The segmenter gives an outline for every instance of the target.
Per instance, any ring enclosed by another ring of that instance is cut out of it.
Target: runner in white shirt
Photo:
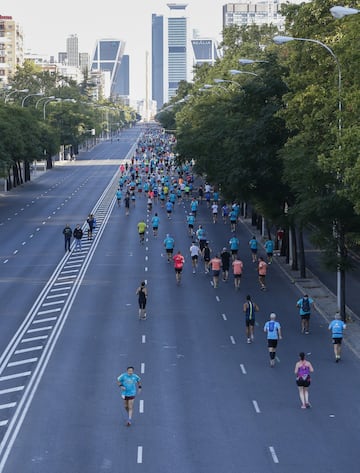
[[[217,221],[218,209],[218,204],[216,204],[215,201],[212,205],[212,209],[213,221],[214,225]]]
[[[192,242],[192,244],[190,248],[190,253],[192,261],[193,274],[197,273],[196,272],[197,267],[198,263],[198,258],[201,252],[199,246],[195,243],[197,242]]]

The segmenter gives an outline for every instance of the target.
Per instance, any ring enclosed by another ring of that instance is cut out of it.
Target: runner
[[[253,263],[257,261],[257,258],[258,244],[257,240],[255,236],[253,236],[251,240],[249,242],[250,249],[252,254],[252,261]]]
[[[232,258],[233,262],[236,259],[239,247],[239,240],[236,236],[234,232],[233,235],[230,239],[229,242]]]
[[[143,281],[136,291],[136,295],[138,296],[139,312],[139,319],[144,320],[145,320],[147,315],[146,312],[146,305],[147,301],[148,293],[145,281]]]
[[[271,312],[270,316],[270,320],[266,322],[264,326],[264,330],[267,334],[268,348],[270,359],[270,366],[273,367],[275,366],[276,351],[278,340],[282,339],[281,328],[280,324],[276,320],[276,314]]]
[[[166,210],[168,219],[171,219],[171,215],[173,210],[173,205],[171,201],[167,201],[166,204]]]
[[[170,262],[172,258],[174,247],[175,240],[168,234],[167,233],[166,238],[165,238],[163,243],[167,254],[167,261]]]
[[[194,229],[193,231],[195,220],[195,215],[194,217],[193,213],[189,213],[189,215],[187,217],[188,229],[188,233],[190,237],[192,237],[194,233]]]
[[[218,207],[218,205],[215,201],[212,205],[211,210],[212,208],[212,215],[214,225],[216,222],[217,224]]]
[[[198,259],[199,255],[201,252],[199,246],[193,241],[191,246],[190,247],[190,253],[192,261],[193,275],[194,273],[195,275],[198,264]]]
[[[124,200],[125,208],[125,212],[126,216],[128,216],[130,212],[130,194],[128,193],[127,192]]]
[[[156,212],[152,218],[152,223],[153,235],[156,237],[158,234],[158,230],[160,219],[157,214]]]
[[[144,244],[145,234],[145,233],[147,226],[145,222],[144,221],[140,221],[137,225],[139,236],[139,240],[141,244]]]
[[[306,293],[302,298],[298,300],[296,305],[299,309],[299,314],[301,318],[301,333],[309,334],[309,327],[311,311],[311,306],[314,302],[312,298],[310,298]]]
[[[248,344],[254,341],[255,314],[256,311],[259,311],[259,307],[256,303],[251,301],[251,297],[252,296],[248,295],[246,297],[246,301],[243,306],[243,311],[245,315],[246,335]]]
[[[265,280],[267,272],[267,264],[264,260],[263,257],[259,257],[258,270],[258,278],[260,285],[261,290],[266,290]]]
[[[122,196],[122,192],[120,188],[119,187],[116,193],[117,203],[118,207],[122,206],[121,205]]]
[[[229,251],[228,251],[226,247],[224,247],[220,255],[222,264],[222,278],[224,282],[228,280],[230,265],[231,255]]]
[[[213,280],[213,285],[214,289],[218,287],[220,271],[221,271],[221,259],[220,259],[218,254],[216,254],[215,257],[210,260],[210,265],[212,270]]]
[[[243,267],[243,262],[236,257],[232,264],[234,278],[234,282],[235,290],[239,290],[240,286],[241,279],[242,275]]]
[[[205,274],[208,274],[210,271],[211,252],[211,250],[207,241],[206,241],[204,245],[204,247],[201,252],[203,260],[204,260],[204,266]]]
[[[335,361],[337,364],[340,360],[341,356],[341,347],[344,329],[346,329],[346,324],[341,319],[340,314],[336,314],[334,319],[329,325],[329,330],[331,330],[332,334],[332,341],[334,349]]]
[[[199,225],[197,232],[196,230],[196,235],[199,242],[200,250],[202,251],[205,245],[206,239],[207,241],[206,234],[206,233],[202,225]]]
[[[298,387],[299,391],[299,395],[301,403],[301,408],[304,409],[312,407],[309,402],[308,387],[310,386],[311,380],[310,373],[313,373],[314,370],[312,365],[309,361],[305,360],[305,355],[304,351],[299,353],[300,360],[296,363],[295,367],[294,372],[296,376],[296,383]]]
[[[126,369],[126,373],[123,373],[118,377],[117,382],[122,391],[122,397],[124,400],[124,406],[126,411],[128,415],[128,419],[126,424],[128,427],[131,426],[133,411],[134,402],[137,391],[137,387],[140,391],[142,388],[141,383],[141,379],[138,375],[134,373],[134,367],[130,366]]]
[[[183,256],[179,250],[176,255],[173,258],[175,273],[176,279],[176,283],[179,285],[181,281],[181,275],[184,263],[185,263],[185,260]]]
[[[272,263],[274,247],[274,242],[271,240],[273,239],[268,239],[265,243],[265,249],[267,256],[267,263],[270,264]]]

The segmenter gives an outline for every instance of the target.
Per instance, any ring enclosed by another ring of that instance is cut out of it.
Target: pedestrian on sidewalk
[[[145,281],[143,281],[137,289],[136,292],[137,297],[138,295],[139,313],[139,319],[144,320],[145,320],[147,315],[146,312],[146,308],[148,293]]]
[[[298,300],[296,305],[299,309],[299,314],[301,318],[301,333],[309,334],[309,327],[311,311],[311,306],[314,302],[312,298],[311,298],[306,294],[304,294],[304,296]]]
[[[309,401],[309,396],[308,389],[311,382],[311,378],[310,374],[314,371],[313,367],[311,363],[305,359],[305,355],[304,351],[299,353],[300,360],[296,363],[295,367],[294,372],[296,376],[296,383],[298,387],[299,391],[299,395],[301,403],[301,408],[303,409],[312,407]]]
[[[72,230],[68,223],[63,230],[64,239],[65,243],[65,252],[68,251],[70,252],[71,239],[72,235]]]
[[[75,241],[75,250],[77,250],[81,251],[81,240],[83,236],[83,231],[79,224],[78,223],[75,229],[74,228],[73,234]]]
[[[264,327],[264,331],[267,335],[268,348],[270,360],[270,366],[273,367],[275,366],[276,351],[278,342],[278,340],[282,339],[281,327],[279,322],[276,321],[276,314],[271,312],[270,316],[270,320],[265,323]]]
[[[247,295],[246,297],[246,301],[243,305],[243,311],[245,314],[246,335],[247,339],[247,343],[250,343],[254,341],[255,314],[256,311],[259,311],[259,307],[256,303],[251,300],[251,296]]]
[[[341,356],[341,347],[344,329],[346,329],[346,325],[344,321],[342,321],[339,313],[337,313],[334,320],[329,324],[329,330],[331,330],[332,334],[332,341],[334,348],[335,361],[337,364],[340,360]]]
[[[87,230],[88,237],[88,241],[90,238],[90,240],[92,239],[93,231],[95,227],[95,219],[93,215],[94,214],[89,214],[87,219],[88,227],[88,232]]]
[[[117,383],[122,391],[122,397],[124,400],[124,406],[127,413],[128,417],[126,424],[128,427],[131,426],[133,412],[134,402],[137,392],[137,387],[140,391],[142,388],[141,383],[141,379],[138,375],[134,373],[134,367],[129,366],[124,374],[123,372],[118,378]]]
[[[258,268],[258,278],[260,285],[261,290],[266,290],[266,285],[265,281],[267,272],[267,264],[264,260],[263,257],[259,257]]]

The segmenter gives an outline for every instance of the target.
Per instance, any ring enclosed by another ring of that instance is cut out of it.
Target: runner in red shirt
[[[185,260],[183,256],[179,250],[176,255],[173,258],[175,272],[177,285],[178,284],[180,284],[181,280],[181,274]]]

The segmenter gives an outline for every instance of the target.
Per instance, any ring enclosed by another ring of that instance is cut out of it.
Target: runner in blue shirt
[[[171,219],[171,215],[173,210],[173,203],[170,201],[168,201],[165,206],[168,218]]]
[[[274,246],[274,241],[273,243],[272,239],[268,239],[265,243],[265,249],[267,256],[268,264],[271,264],[272,262]]]
[[[131,426],[133,412],[134,400],[137,392],[137,388],[141,391],[141,379],[138,375],[134,373],[134,369],[131,365],[127,369],[126,373],[122,373],[117,379],[117,385],[121,388],[122,392],[122,397],[124,400],[124,406],[126,411],[128,415],[127,426]]]
[[[156,237],[158,233],[158,229],[160,220],[157,213],[155,213],[155,214],[152,218],[152,223],[153,235]]]
[[[173,238],[168,234],[167,233],[166,238],[165,238],[163,243],[167,254],[167,260],[169,263],[172,259],[172,256],[174,248],[174,244],[175,242]]]
[[[195,216],[191,213],[189,213],[188,217],[187,215],[188,232],[189,236],[192,237],[194,232],[193,230],[195,222]]]
[[[332,340],[334,348],[335,360],[336,364],[340,361],[341,349],[341,345],[343,336],[343,332],[346,328],[346,324],[341,319],[340,314],[336,314],[334,319],[329,325],[329,330],[331,330],[332,334]]]
[[[270,366],[273,367],[275,366],[275,361],[277,344],[279,339],[282,339],[281,330],[281,326],[276,320],[276,314],[271,312],[270,316],[270,320],[266,322],[264,326],[264,330],[267,334],[268,347],[270,359]]]
[[[239,246],[239,240],[234,234],[229,241],[230,248],[232,256],[232,257],[233,262],[236,258],[238,252]]]
[[[249,242],[250,249],[252,254],[252,262],[256,262],[257,260],[257,256],[258,244],[257,240],[255,236],[253,236],[251,240]]]

